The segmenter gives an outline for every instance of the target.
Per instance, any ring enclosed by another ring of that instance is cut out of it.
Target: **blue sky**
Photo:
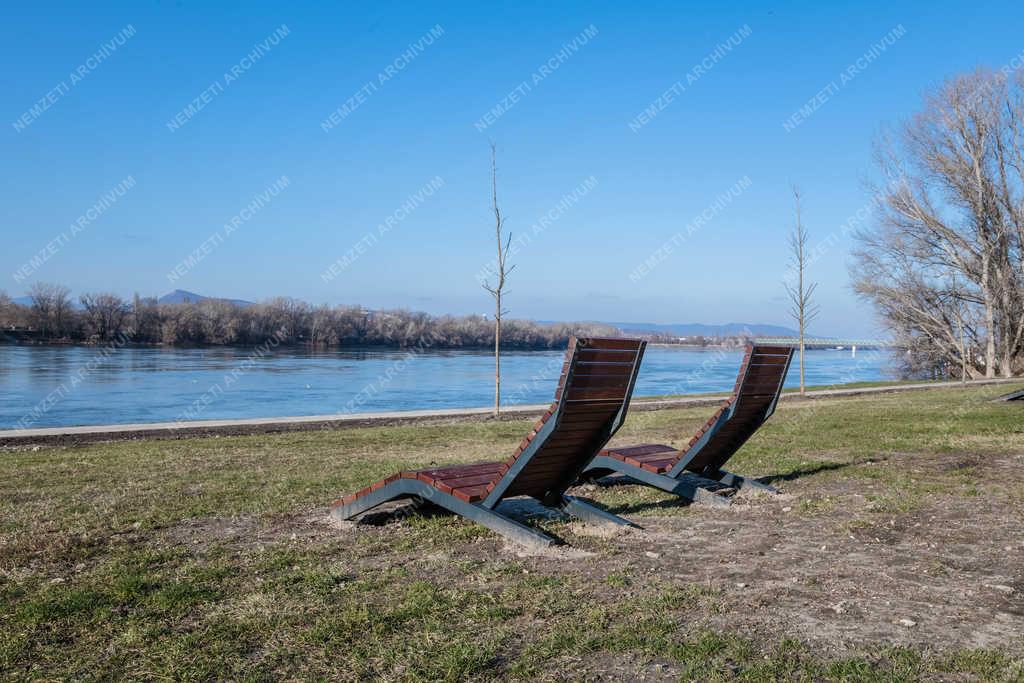
[[[61,282],[74,290],[160,295],[175,288],[254,301],[283,294],[311,301],[458,313],[488,312],[492,304],[476,279],[495,249],[489,205],[489,139],[498,145],[500,202],[513,236],[532,234],[515,257],[507,301],[513,316],[541,319],[677,322],[788,322],[782,284],[787,259],[786,234],[793,222],[790,182],[801,186],[812,242],[825,240],[870,199],[863,183],[873,177],[872,142],[883,124],[895,124],[919,108],[921,94],[949,75],[983,65],[999,67],[1024,51],[1024,7],[1017,3],[646,3],[520,3],[505,8],[472,3],[274,4],[170,3],[20,4],[6,10],[0,156],[5,185],[0,289],[21,296],[31,281]],[[817,330],[846,336],[875,334],[872,312],[849,289],[850,239],[841,236],[811,267],[822,311]],[[134,185],[20,280],[16,272],[129,176]],[[639,279],[629,275],[744,177],[749,184]],[[790,131],[783,123],[894,30],[901,34],[826,96],[816,111]],[[590,189],[535,236],[532,227],[564,197],[592,177]],[[444,184],[380,234],[377,227],[435,177]],[[224,236],[225,225],[283,176],[288,184]],[[321,124],[363,90],[362,102],[327,131]],[[205,243],[208,250],[172,283],[167,274]],[[206,91],[208,101],[174,130],[168,125]],[[283,26],[285,34],[249,62],[247,55]],[[334,278],[321,275],[348,252],[357,254]],[[711,63],[704,60],[739,31],[744,34]],[[123,41],[98,61],[89,59],[121,33]],[[651,105],[659,111],[648,123],[630,126]],[[484,131],[473,124],[505,108]],[[655,101],[681,81],[671,102]],[[518,88],[521,96],[509,109],[506,97]],[[969,31],[958,17],[973,15]]]

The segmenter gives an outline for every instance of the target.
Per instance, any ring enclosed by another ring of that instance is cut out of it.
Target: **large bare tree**
[[[102,340],[109,340],[122,330],[129,313],[129,309],[126,303],[117,295],[108,293],[86,293],[79,297],[83,308],[88,330]]]
[[[483,286],[492,296],[495,302],[494,327],[495,375],[495,392],[494,415],[500,415],[501,387],[501,334],[502,318],[508,311],[503,308],[502,299],[507,277],[515,267],[507,262],[511,244],[511,233],[504,234],[504,220],[498,204],[497,194],[496,145],[492,142],[490,146],[491,152],[492,208],[495,220],[495,230],[497,253],[495,264],[495,280],[493,285],[490,280],[484,282]]]
[[[878,142],[877,159],[887,184],[877,192],[880,208],[876,226],[857,235],[860,243],[853,273],[857,293],[873,302],[883,322],[891,328],[898,344],[909,350],[916,363],[976,377],[1010,376],[1024,369],[1024,129],[1024,77],[1021,73],[980,70],[951,78],[925,97],[923,110]]]
[[[818,283],[807,281],[807,268],[809,264],[808,244],[809,240],[808,232],[802,221],[801,193],[798,187],[792,186],[792,192],[794,196],[796,221],[788,239],[791,252],[791,265],[784,285],[791,303],[790,314],[798,325],[799,337],[799,375],[800,393],[805,395],[805,341],[807,326],[818,316],[819,308],[812,298]]]
[[[71,310],[70,290],[66,286],[37,282],[31,286],[29,293],[31,303],[32,317],[35,325],[45,337],[52,336],[61,337],[67,332],[68,321]]]

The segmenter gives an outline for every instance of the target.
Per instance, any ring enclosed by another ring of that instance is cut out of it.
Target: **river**
[[[0,429],[284,416],[488,406],[493,403],[493,355],[483,350],[282,349],[50,346],[0,345]],[[635,397],[731,391],[742,351],[648,346],[634,393]],[[561,351],[503,353],[503,397],[508,405],[550,402],[563,356]],[[807,385],[830,385],[895,378],[887,351],[860,350],[854,358],[849,349],[807,351]],[[795,360],[787,380],[787,387],[799,384]]]

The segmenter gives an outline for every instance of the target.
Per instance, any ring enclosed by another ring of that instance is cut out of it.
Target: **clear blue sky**
[[[459,313],[488,312],[492,304],[475,277],[494,252],[489,200],[488,139],[499,145],[499,197],[513,235],[524,233],[565,194],[593,175],[598,184],[517,254],[507,301],[514,317],[669,322],[788,322],[781,281],[787,257],[785,236],[792,223],[791,181],[801,185],[811,237],[822,240],[869,199],[862,182],[872,177],[871,142],[883,123],[896,123],[919,107],[921,92],[954,73],[983,65],[999,67],[1024,50],[1024,6],[1019,3],[647,3],[519,3],[504,8],[478,3],[268,4],[167,2],[76,4],[18,3],[6,9],[0,153],[4,184],[0,289],[21,296],[33,280],[65,283],[74,290],[160,295],[176,287],[208,294],[257,300],[280,294],[321,302]],[[873,334],[872,312],[848,288],[849,240],[841,239],[813,265],[822,311],[817,330],[837,334]],[[166,274],[282,175],[290,184],[173,285]],[[136,185],[19,284],[11,275],[128,175]],[[445,184],[329,283],[320,274],[437,175]],[[646,276],[634,282],[629,273],[744,176],[752,184]],[[906,32],[788,133],[783,122],[900,24]],[[167,123],[283,24],[289,32],[173,133]],[[693,83],[685,83],[696,65],[745,25],[750,34]],[[377,75],[436,25],[444,32],[381,85]],[[537,69],[592,24],[598,32],[536,85]],[[73,85],[68,76],[129,24],[134,33]],[[687,88],[638,131],[628,124],[680,79]],[[525,80],[530,90],[483,133],[473,125]],[[327,132],[320,125],[370,80],[380,85],[350,114]],[[21,129],[14,123],[61,82],[69,87]]]

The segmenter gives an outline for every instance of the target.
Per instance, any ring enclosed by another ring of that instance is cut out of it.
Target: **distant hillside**
[[[242,307],[254,305],[253,302],[235,299],[223,299],[219,297],[210,297],[191,292],[184,290],[177,289],[158,298],[158,303],[163,304],[197,303],[208,300],[221,300]]]
[[[197,303],[207,300],[221,300],[242,307],[254,305],[253,302],[236,299],[223,299],[219,297],[211,297],[184,290],[177,289],[158,298],[158,303],[165,304]],[[28,296],[18,296],[11,299],[13,303],[24,306],[31,306],[33,300]],[[76,308],[81,308],[77,297],[72,297],[72,306]]]
[[[610,322],[606,324],[616,326],[624,332],[637,332],[689,337],[694,336],[717,337],[740,336],[746,334],[756,336],[779,337],[788,337],[799,336],[797,331],[783,326],[764,324],[734,323],[719,324],[683,323],[667,324],[619,322]]]

